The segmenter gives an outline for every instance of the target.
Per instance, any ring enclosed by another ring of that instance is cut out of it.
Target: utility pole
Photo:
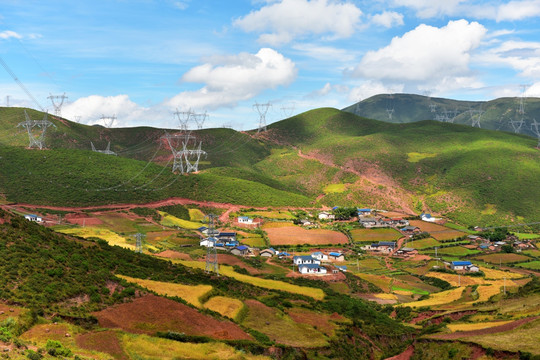
[[[208,229],[207,248],[206,261],[205,272],[210,273],[214,272],[219,277],[219,272],[218,259],[216,247],[217,238],[215,236],[216,234],[214,221],[217,216],[213,214],[210,214],[205,217],[208,219]]]
[[[266,123],[266,115],[268,111],[268,109],[272,106],[269,102],[264,104],[255,103],[252,108],[255,108],[259,114],[259,122],[258,133],[267,130]]]
[[[22,127],[26,129],[28,133],[29,139],[29,148],[35,147],[41,149],[45,148],[45,135],[48,127],[52,126],[56,128],[56,126],[51,122],[47,120],[47,113],[44,114],[43,120],[31,120],[25,109],[24,111],[26,121],[18,123],[17,127]],[[41,134],[36,137],[33,133],[33,129],[36,127],[41,129]]]
[[[54,109],[56,117],[57,116],[61,116],[61,108],[64,102],[68,97],[64,94],[62,95],[55,95],[49,94],[51,95],[47,98],[50,99]]]

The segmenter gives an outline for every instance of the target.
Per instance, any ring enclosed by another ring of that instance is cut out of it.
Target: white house
[[[344,255],[342,253],[334,252],[330,252],[328,255],[328,259],[332,261],[344,261]]]
[[[205,247],[211,247],[215,246],[216,240],[215,238],[205,238],[200,241],[200,246]]]
[[[319,221],[320,220],[335,220],[335,215],[331,213],[324,211],[323,211],[318,214]]]
[[[245,224],[253,224],[253,219],[247,216],[240,216],[237,218],[238,222],[238,223]]]
[[[40,223],[44,220],[42,218],[36,215],[32,214],[29,214],[24,216],[26,220]]]
[[[311,258],[312,257],[320,261],[327,261],[329,256],[321,252],[315,252],[311,254]]]
[[[305,274],[326,274],[328,270],[324,267],[323,267],[318,264],[303,264],[298,267],[300,273]]]
[[[467,270],[465,269],[472,266],[472,263],[469,261],[452,261],[450,265],[452,270]]]
[[[421,219],[422,220],[428,222],[435,222],[442,219],[439,218],[436,218],[434,217],[430,214],[423,213],[420,215]]]
[[[320,265],[320,260],[316,259],[309,255],[303,255],[299,256],[294,256],[293,258],[293,262],[295,265],[312,264]]]

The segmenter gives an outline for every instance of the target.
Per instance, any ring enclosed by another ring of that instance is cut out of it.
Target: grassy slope
[[[462,101],[440,98],[430,98],[423,96],[411,94],[393,94],[393,98],[383,94],[374,96],[343,109],[344,110],[361,116],[396,123],[406,123],[424,120],[435,120],[437,115],[442,115],[445,111],[452,112],[456,109],[458,114],[453,123],[471,125],[471,116],[468,110],[484,110],[481,119],[482,128],[512,132],[515,132],[508,121],[520,118],[517,113],[519,102],[519,98],[501,98],[489,101]],[[540,116],[540,98],[526,98],[524,102],[525,112],[524,120],[529,124]],[[520,129],[522,134],[534,135],[527,124]],[[391,121],[390,121],[386,109],[395,109]],[[431,112],[430,105],[436,105],[436,112]]]
[[[524,136],[432,121],[425,121],[407,124],[392,124],[362,118],[334,109],[317,109],[271,125],[269,136],[281,143],[289,143],[307,153],[317,154],[339,166],[352,168],[361,173],[371,168],[397,181],[402,188],[404,199],[421,199],[432,210],[446,214],[464,223],[471,224],[477,221],[484,223],[506,222],[516,219],[536,219],[540,214],[536,205],[540,200],[540,192],[536,190],[540,173],[540,159],[535,140]],[[287,177],[287,170],[300,171],[305,168],[297,165],[281,152],[270,156],[263,163],[272,163],[273,167],[265,172],[269,175]],[[327,204],[332,205],[341,200],[366,198],[362,191],[351,186],[348,191],[332,194]],[[335,181],[336,173],[326,172],[315,188],[322,192],[324,185]],[[297,179],[308,179],[312,182],[325,171],[313,174],[305,173],[296,174]],[[408,161],[410,153],[417,153],[413,162]],[[356,177],[349,173],[349,182]],[[296,179],[299,188],[303,184]],[[416,210],[422,210],[421,204]]]

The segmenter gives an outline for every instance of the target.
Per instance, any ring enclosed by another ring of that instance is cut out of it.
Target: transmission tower
[[[194,114],[193,113],[193,117],[197,125],[197,127],[199,130],[203,128],[204,124],[208,117],[208,115],[206,111],[204,113]]]
[[[111,128],[117,119],[116,115],[113,114],[112,116],[106,116],[102,114],[102,115],[100,119],[105,127],[107,128]]]
[[[512,127],[514,131],[514,133],[520,133],[521,129],[523,126],[525,122],[523,118],[518,119],[520,120],[510,120],[510,124]]]
[[[135,252],[138,253],[142,253],[143,251],[143,240],[146,236],[147,235],[140,233],[138,233],[134,235],[136,240]]]
[[[56,127],[53,123],[47,120],[47,113],[45,113],[43,120],[31,120],[25,109],[24,111],[26,120],[24,122],[20,122],[16,127],[22,127],[26,129],[28,133],[29,139],[29,148],[38,147],[36,148],[43,149],[45,146],[45,138],[46,132],[48,127],[52,126]],[[40,128],[42,132],[37,136],[34,135],[33,130],[35,127]]]
[[[175,113],[174,111],[174,113],[175,114],[179,122],[180,128],[180,130],[185,132],[188,131],[190,118],[191,119],[195,114],[190,110],[181,112],[177,108]]]
[[[388,97],[388,105],[386,109],[389,119],[389,121],[392,121],[392,118],[394,113],[393,98],[394,98],[393,94],[389,94]]]
[[[54,109],[56,117],[57,116],[61,116],[61,106],[62,108],[64,102],[68,97],[65,94],[61,95],[55,95],[49,94],[51,95],[47,98],[50,99]]]
[[[9,107],[9,101],[10,95],[7,95],[6,98],[6,107]]]
[[[525,113],[524,102],[525,96],[525,92],[529,85],[525,84],[521,84],[520,87],[522,89],[520,98],[519,100],[519,104],[518,108],[517,113],[523,117]]]
[[[203,155],[207,156],[207,153],[202,149],[202,141],[198,142],[198,147],[194,149],[189,149],[192,138],[197,145],[196,138],[188,132],[183,134],[166,134],[160,138],[166,140],[172,153],[174,159],[172,172],[180,171],[180,173],[184,174],[198,171],[198,166],[201,156]],[[180,151],[178,150],[176,144],[181,143]]]
[[[117,152],[116,154],[115,152],[110,150],[110,141],[109,141],[107,146],[105,150],[97,150],[94,145],[92,141],[91,143],[91,147],[93,152],[97,152],[109,155],[113,155],[117,156]]]
[[[78,115],[74,116],[74,118],[75,122],[80,123],[80,121],[82,117],[81,115]]]
[[[531,125],[531,131],[537,136],[538,140],[537,148],[540,148],[540,126],[539,128],[540,123],[539,123],[534,119],[532,124]]]
[[[270,103],[261,104],[257,103],[253,104],[253,108],[255,108],[259,114],[259,123],[258,132],[266,131],[267,130],[266,123],[266,115],[271,105]]]
[[[283,106],[282,105],[281,110],[284,115],[284,118],[288,118],[291,117],[293,112],[294,112],[295,108],[294,102],[291,106]]]
[[[429,104],[430,112],[432,113],[436,113],[436,111],[437,105],[433,103],[431,103]]]
[[[481,123],[480,125],[481,118],[483,114],[486,111],[479,109],[481,110],[469,110],[471,117],[471,126],[481,128]]]
[[[217,240],[214,236],[216,235],[214,220],[215,222],[216,215],[210,214],[205,217],[208,219],[208,242],[206,260],[205,272],[210,273],[214,272],[215,274],[219,276],[218,256],[217,255],[216,244]]]

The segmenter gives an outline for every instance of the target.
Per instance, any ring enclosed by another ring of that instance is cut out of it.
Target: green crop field
[[[502,263],[504,264],[509,263],[513,263],[522,262],[531,259],[527,256],[518,254],[510,253],[497,253],[493,254],[477,256],[473,259],[475,259],[483,261],[494,264]]]
[[[441,244],[441,243],[436,240],[432,238],[428,238],[424,239],[407,242],[404,246],[415,249],[422,250],[427,248],[431,248],[442,245]]]
[[[536,261],[532,261],[523,263],[517,263],[516,266],[534,270],[540,270],[540,261],[538,260],[534,260]]]
[[[439,248],[437,252],[442,255],[463,256],[475,254],[480,253],[480,251],[478,250],[473,250],[465,248],[461,246],[453,246],[449,247]],[[432,249],[430,249],[429,252],[434,254],[436,252]]]

